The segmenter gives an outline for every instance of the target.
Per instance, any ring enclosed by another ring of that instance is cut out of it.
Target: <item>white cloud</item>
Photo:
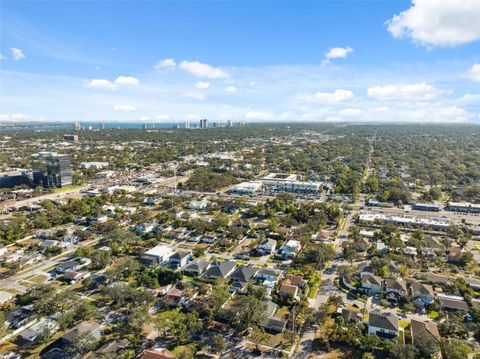
[[[234,86],[227,86],[229,87],[225,88],[225,91],[231,93],[237,92],[237,88]]]
[[[193,75],[197,77],[217,79],[218,78],[228,78],[228,73],[221,68],[214,67],[210,65],[198,62],[199,61],[182,61],[179,65],[180,69]]]
[[[274,118],[274,114],[272,112],[266,111],[250,111],[245,114],[245,119],[247,120],[251,120],[266,121],[271,120]]]
[[[465,73],[465,77],[472,81],[479,83],[480,83],[480,63],[475,63],[470,70]],[[480,23],[480,18],[479,21]]]
[[[390,101],[394,100],[413,101],[421,101],[432,100],[442,93],[444,92],[436,88],[423,82],[422,83],[412,84],[392,84],[384,86],[369,87],[366,95],[379,101]]]
[[[112,90],[116,88],[116,85],[110,81],[105,79],[93,79],[85,82],[84,86],[88,88],[97,89],[108,89]]]
[[[332,104],[340,103],[350,101],[355,97],[352,91],[342,89],[338,89],[331,93],[327,92],[318,92],[312,95],[303,95],[299,97],[300,101],[309,103]]]
[[[195,85],[196,88],[199,89],[208,89],[210,87],[210,83],[205,81],[198,81]]]
[[[476,0],[412,0],[412,6],[408,9],[395,16],[386,23],[389,32],[396,38],[411,38],[414,42],[426,47],[443,46],[452,47],[475,41],[480,39],[480,1]]]
[[[186,97],[195,99],[199,100],[203,100],[207,98],[206,97],[204,93],[200,92],[186,92],[185,95]]]
[[[329,64],[333,59],[340,58],[345,58],[354,50],[350,47],[344,47],[346,48],[338,47],[337,47],[329,49],[330,50],[325,53],[325,58],[323,62],[323,64]]]
[[[15,113],[13,114],[0,114],[0,122],[17,122],[28,121],[32,122],[37,121],[45,121],[46,119],[45,117],[41,116],[34,116],[22,113]]]
[[[138,79],[134,77],[128,76],[118,76],[114,82],[114,83],[119,86],[123,86],[138,87],[140,83]]]
[[[473,94],[467,93],[461,97],[457,99],[457,103],[462,104],[471,104],[476,105],[480,104],[480,93]]]
[[[159,69],[168,68],[172,69],[176,67],[176,63],[174,59],[168,58],[166,59],[161,60],[155,65],[155,69]]]
[[[120,87],[138,87],[140,83],[138,79],[134,77],[128,76],[118,76],[113,82],[109,80],[105,79],[95,79],[89,80],[85,82],[84,86],[88,88],[99,89],[103,89],[114,90]]]
[[[22,60],[26,58],[25,54],[23,53],[21,49],[15,48],[10,48],[12,58],[16,61],[18,61]]]
[[[121,112],[132,112],[136,111],[136,108],[132,105],[115,105],[114,107],[114,111]]]
[[[355,117],[359,116],[363,114],[363,112],[361,109],[353,108],[347,108],[338,112],[338,115],[342,117]]]
[[[156,117],[155,115],[155,120],[162,121],[167,121],[171,120],[171,117],[168,115],[157,115]]]
[[[5,57],[4,55],[0,53],[0,60],[2,60],[6,59],[6,55]]]

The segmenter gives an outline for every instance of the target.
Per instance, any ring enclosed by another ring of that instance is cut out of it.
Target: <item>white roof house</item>
[[[143,254],[144,259],[149,261],[150,262],[158,265],[165,262],[169,260],[169,259],[174,253],[174,251],[169,245],[165,244],[160,244],[152,248]]]

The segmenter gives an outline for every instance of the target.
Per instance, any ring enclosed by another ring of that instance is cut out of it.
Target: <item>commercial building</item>
[[[34,162],[34,169],[39,172],[34,172],[33,180],[35,184],[41,184],[45,187],[61,187],[70,186],[72,183],[72,168],[69,155],[63,154],[59,154],[56,152],[40,152],[32,156]]]
[[[184,127],[185,129],[189,129],[190,127],[190,122],[189,121],[185,121],[184,123]]]
[[[90,169],[97,170],[102,169],[108,167],[109,163],[107,162],[83,162],[80,164],[80,168],[83,169]]]
[[[75,122],[74,125],[74,130],[77,131],[78,131],[82,129],[81,123],[79,122]]]
[[[480,204],[477,204],[465,202],[450,202],[445,208],[446,210],[458,212],[473,213],[480,213]]]
[[[442,208],[438,205],[431,203],[416,203],[411,206],[412,210],[427,211],[435,212],[439,212],[441,209]]]
[[[32,172],[26,169],[18,169],[18,170],[0,173],[0,188],[10,188],[24,184],[29,184],[31,180],[32,176]]]
[[[75,142],[73,143],[78,143],[79,140],[78,135],[66,134],[64,134],[63,139],[66,141]]]
[[[230,194],[246,195],[251,196],[255,195],[257,192],[261,191],[262,187],[262,182],[260,181],[252,181],[250,182],[243,182],[232,187],[227,191]]]
[[[318,182],[306,182],[298,180],[299,176],[295,174],[282,174],[272,173],[260,179],[267,190],[278,192],[315,193],[320,191],[322,185]]]
[[[424,228],[428,229],[446,231],[450,226],[450,222],[448,218],[422,218],[410,215],[385,214],[383,213],[364,213],[359,216],[359,223],[364,225],[385,224],[393,224],[405,227],[418,228]]]

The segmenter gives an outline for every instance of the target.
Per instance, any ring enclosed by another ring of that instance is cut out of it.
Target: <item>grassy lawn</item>
[[[284,306],[279,308],[278,308],[274,316],[275,318],[280,319],[287,319],[289,315],[290,312],[288,307]]]
[[[315,286],[314,284],[310,290],[308,297],[311,299],[314,299],[315,298],[317,294],[319,289],[319,285],[317,284],[315,284]]]
[[[193,359],[193,355],[195,351],[195,344],[187,344],[189,345],[178,346],[173,349],[172,352],[176,357],[184,357],[188,358],[192,357]]]
[[[428,314],[428,316],[429,318],[434,320],[438,318],[439,316],[439,312],[437,311],[431,310],[433,311],[429,311]]]
[[[409,321],[402,319],[399,322],[399,326],[403,328],[406,328],[410,323]]]
[[[84,187],[83,185],[74,185],[76,186],[71,186],[60,188],[54,188],[53,191],[55,193],[59,193],[66,192],[71,190],[78,189]]]
[[[38,274],[40,275],[36,275],[26,278],[27,281],[32,282],[36,284],[41,284],[45,282],[45,281],[49,278],[45,275]]]

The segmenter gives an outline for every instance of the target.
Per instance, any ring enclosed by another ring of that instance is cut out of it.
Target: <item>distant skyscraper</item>
[[[143,129],[147,129],[147,124],[143,124],[142,127]]]
[[[99,129],[102,130],[106,129],[105,128],[105,125],[102,121],[99,125]]]
[[[190,128],[190,124],[189,121],[185,121],[184,123],[184,127],[185,129],[189,129]]]
[[[82,127],[80,122],[75,122],[74,125],[74,130],[78,131],[81,130]]]
[[[232,120],[227,120],[227,127],[232,127],[233,125]]]
[[[200,128],[206,128],[208,127],[207,120],[208,119],[201,119],[199,122]]]

